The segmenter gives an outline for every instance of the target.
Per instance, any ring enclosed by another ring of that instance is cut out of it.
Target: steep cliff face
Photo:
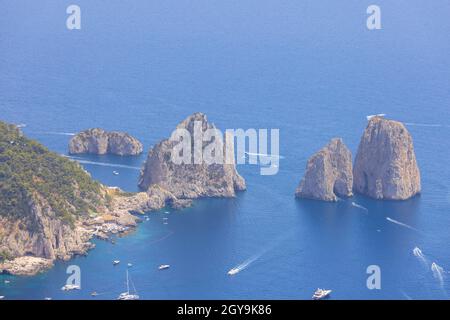
[[[296,197],[314,199],[326,201],[336,201],[338,197],[348,197],[352,195],[352,186],[353,182],[352,167],[352,160],[351,153],[340,138],[334,138],[322,149],[313,155],[308,161],[305,174],[298,187],[295,193]]]
[[[415,155],[412,138],[408,131],[402,123],[380,117],[373,117],[369,121],[361,139],[356,157],[353,171],[354,179],[354,191],[378,199],[403,200],[407,199],[421,192],[421,187],[420,174]]]
[[[245,181],[238,173],[235,167],[234,161],[227,164],[211,164],[203,163],[195,164],[193,151],[190,163],[173,163],[171,156],[179,142],[167,139],[158,143],[149,151],[147,159],[140,176],[139,185],[142,189],[146,190],[155,185],[159,187],[150,189],[150,192],[155,199],[168,199],[172,202],[181,204],[175,200],[192,199],[200,197],[231,197],[235,196],[236,191],[245,190]],[[194,126],[196,125],[204,132],[208,129],[215,129],[214,125],[209,123],[205,115],[201,113],[195,113],[180,123],[176,128],[187,130],[192,138],[192,147],[194,150]],[[202,153],[212,141],[207,139],[200,144]],[[223,140],[222,141],[225,153],[225,144]]]
[[[135,224],[135,218],[126,211],[115,212],[110,210],[111,197],[107,188],[92,180],[88,173],[77,163],[51,152],[35,141],[26,138],[15,126],[0,122],[0,273],[4,271],[16,274],[32,274],[49,265],[56,259],[68,259],[75,254],[83,254],[93,246],[89,241],[97,227],[92,220],[104,213],[108,213],[111,226],[129,226]],[[115,202],[123,203],[123,197],[115,197]],[[121,231],[121,227],[114,227]],[[133,208],[130,203],[129,209]]]
[[[138,140],[127,133],[121,132],[108,132],[100,128],[92,128],[79,133],[72,138],[69,143],[69,152],[72,154],[89,153],[102,155],[103,154],[130,155],[136,155],[142,153],[143,148],[141,143]]]

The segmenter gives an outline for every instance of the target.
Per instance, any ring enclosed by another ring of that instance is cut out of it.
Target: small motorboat
[[[170,268],[170,265],[166,264],[163,264],[159,266],[158,269],[160,270],[164,270]]]
[[[92,292],[90,295],[93,297],[95,297],[99,295],[96,291]]]
[[[61,290],[66,291],[76,290],[80,290],[80,286],[77,285],[67,284],[61,288]]]
[[[318,300],[323,299],[329,296],[332,291],[333,290],[320,289],[319,287],[315,292],[313,296],[312,297],[313,300]]]
[[[49,301],[53,299],[50,297],[45,297],[44,300]]]
[[[229,270],[227,274],[229,275],[233,275],[237,274],[240,270],[241,269],[235,268],[231,268],[233,269]]]
[[[6,296],[0,296],[0,300],[3,300],[5,297]]]
[[[128,263],[127,265],[128,267],[132,267],[134,265],[132,263]]]
[[[11,282],[9,280],[5,280],[4,282],[5,284],[9,284]]]
[[[114,260],[113,263],[114,266],[118,265],[120,262],[120,260]]]
[[[114,176],[115,175],[119,175],[119,172],[117,171],[113,171]]]
[[[382,113],[380,114],[375,114],[366,116],[366,118],[369,122],[372,118],[378,117],[382,117],[381,118],[386,116],[386,114]]]

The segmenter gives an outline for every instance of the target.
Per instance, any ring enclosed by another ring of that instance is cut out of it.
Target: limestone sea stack
[[[358,149],[353,170],[355,192],[363,194],[376,199],[405,200],[421,192],[421,183],[420,174],[415,155],[412,138],[408,131],[402,123],[377,116],[370,119],[361,139]]]
[[[181,200],[193,199],[201,197],[235,197],[236,191],[245,190],[245,181],[238,173],[236,169],[233,156],[232,162],[208,164],[204,162],[195,164],[194,159],[195,150],[194,145],[194,132],[196,127],[202,134],[208,129],[216,129],[214,124],[209,123],[205,114],[201,113],[194,113],[179,124],[176,129],[186,130],[192,138],[192,148],[191,161],[187,163],[174,163],[171,157],[172,153],[180,142],[168,139],[163,140],[157,144],[149,151],[147,159],[143,167],[139,180],[139,187],[148,191],[150,198],[158,199],[161,206],[165,204],[179,204]],[[207,147],[215,138],[210,139],[203,139],[207,141],[200,142],[200,152],[204,152]],[[223,151],[225,152],[225,140],[221,140],[223,145]],[[221,152],[222,150],[218,150],[215,152]]]
[[[73,136],[69,143],[69,153],[74,154],[87,153],[103,155],[104,154],[127,155],[137,155],[143,152],[143,146],[138,140],[127,133],[123,132],[115,132],[117,131],[108,132],[100,128],[93,128],[81,132]]]
[[[313,199],[327,201],[337,201],[338,197],[348,197],[352,196],[353,175],[352,174],[352,158],[351,153],[340,138],[334,138],[323,148],[312,156],[308,161],[305,174],[298,187],[295,193],[296,197]]]

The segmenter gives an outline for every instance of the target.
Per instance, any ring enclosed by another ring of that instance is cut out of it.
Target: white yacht
[[[77,285],[68,284],[64,285],[61,289],[61,290],[66,291],[76,290],[80,290],[80,286]]]
[[[115,175],[119,175],[119,172],[117,171],[113,171],[114,176]]]
[[[162,270],[170,268],[170,265],[166,264],[162,264],[164,265],[161,265],[157,268],[160,270]]]
[[[6,296],[0,296],[0,300],[3,300],[5,297]]]
[[[120,260],[114,260],[113,263],[114,266],[119,264],[120,262]]]
[[[134,287],[133,283],[132,283],[135,293],[133,294],[130,293],[129,282],[129,274],[127,269],[126,274],[127,278],[126,276],[127,291],[122,293],[118,296],[117,300],[139,300],[139,294],[138,296],[136,290]]]
[[[332,291],[333,290],[319,289],[321,288],[317,289],[312,297],[313,300],[319,300],[328,297]]]

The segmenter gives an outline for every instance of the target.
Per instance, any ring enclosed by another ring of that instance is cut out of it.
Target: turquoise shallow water
[[[90,299],[90,291],[102,293],[98,298],[114,299],[124,288],[126,262],[134,263],[129,272],[139,293],[145,299],[208,298],[245,298],[308,299],[317,287],[332,288],[334,299],[448,299],[450,262],[448,251],[450,218],[449,155],[450,116],[449,3],[437,0],[431,4],[414,1],[378,1],[382,9],[383,30],[370,32],[365,28],[365,10],[370,3],[363,1],[321,1],[247,1],[220,3],[205,1],[168,1],[100,4],[95,1],[77,1],[82,9],[82,30],[69,32],[65,27],[65,6],[47,0],[34,5],[21,0],[0,4],[0,119],[25,125],[24,132],[59,153],[66,154],[69,134],[91,127],[127,131],[141,140],[147,148],[169,135],[177,123],[193,112],[202,111],[220,128],[280,128],[280,172],[274,176],[260,176],[257,166],[241,165],[237,168],[247,181],[248,190],[234,199],[205,199],[196,201],[195,206],[186,210],[154,213],[133,233],[117,240],[115,245],[104,241],[95,241],[97,246],[88,256],[57,263],[52,270],[34,277],[13,277],[0,275],[0,294],[9,299]],[[387,113],[388,117],[405,122],[413,137],[422,177],[423,195],[404,202],[380,202],[360,196],[333,204],[295,200],[293,193],[303,173],[307,158],[334,136],[341,136],[354,154],[368,114]],[[146,158],[142,157],[81,156],[79,160],[96,180],[131,191],[137,191],[138,169]],[[67,277],[65,270],[69,264],[79,265],[82,273],[82,291],[60,291]],[[381,266],[382,290],[368,290],[366,268],[373,264]],[[234,277],[227,276],[227,271],[242,263],[247,267]],[[432,261],[442,267],[441,278],[430,270]],[[417,246],[423,251],[424,260],[415,257],[411,251]],[[163,263],[171,264],[170,270],[158,271],[156,267]],[[117,258],[123,262],[114,268],[111,262]],[[412,227],[408,228],[391,221],[397,221]],[[169,224],[163,224],[163,217],[168,217]],[[354,207],[352,201],[367,209]]]

